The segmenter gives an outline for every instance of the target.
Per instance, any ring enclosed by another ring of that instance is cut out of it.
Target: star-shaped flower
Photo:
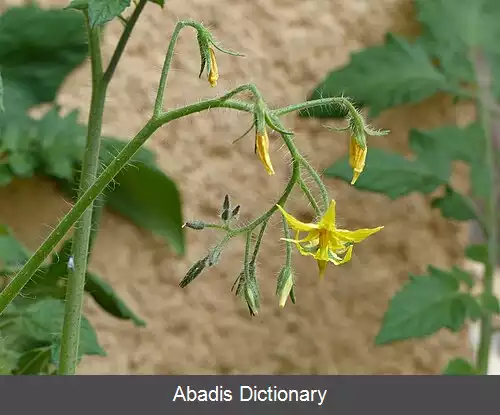
[[[324,277],[326,266],[329,261],[336,265],[340,265],[347,262],[351,259],[354,244],[361,242],[368,237],[382,229],[383,226],[370,229],[360,229],[352,231],[336,228],[336,201],[332,200],[328,209],[324,215],[318,223],[305,223],[298,220],[284,210],[281,206],[277,206],[292,229],[296,231],[296,239],[283,239],[295,243],[300,253],[306,256],[312,256],[317,260],[320,278]],[[299,239],[300,232],[308,232],[308,234],[304,239]]]

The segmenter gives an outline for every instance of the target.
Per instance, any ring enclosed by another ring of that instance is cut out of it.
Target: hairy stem
[[[23,266],[0,294],[0,315],[21,291],[38,269],[83,213],[104,190],[113,179],[154,132],[163,125],[171,121],[212,108],[227,108],[252,113],[252,107],[245,103],[234,101],[226,101],[222,102],[218,99],[212,99],[173,110],[161,115],[160,117],[151,119],[143,128],[122,150],[108,166],[102,172],[91,187],[87,189],[56,227]]]
[[[86,272],[92,223],[93,204],[91,203],[83,213],[76,225],[72,247],[72,252],[74,260],[74,269],[69,273],[67,286],[64,317],[61,342],[59,369],[59,375],[71,375],[75,373],[78,360],[78,351]],[[100,164],[99,158],[101,129],[106,90],[102,83],[103,72],[100,45],[100,27],[91,28],[87,23],[89,39],[89,50],[91,63],[92,91],[86,146],[83,159],[78,194],[80,198],[92,184],[97,175]]]

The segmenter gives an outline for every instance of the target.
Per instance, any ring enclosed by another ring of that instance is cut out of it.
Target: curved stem
[[[179,21],[176,25],[172,34],[167,51],[164,62],[159,83],[157,95],[155,102],[153,113],[155,117],[159,117],[163,110],[164,94],[167,80],[174,54],[175,47],[179,37],[181,30],[187,26],[192,27],[199,31],[199,24],[193,21]]]
[[[45,260],[75,223],[92,203],[105,189],[108,185],[119,172],[130,160],[139,149],[158,128],[171,121],[212,108],[226,108],[252,113],[252,108],[247,104],[236,101],[227,101],[221,102],[218,98],[193,104],[167,112],[159,117],[151,119],[136,136],[132,139],[103,171],[92,185],[85,191],[66,215],[14,277],[0,294],[0,315],[21,291]]]

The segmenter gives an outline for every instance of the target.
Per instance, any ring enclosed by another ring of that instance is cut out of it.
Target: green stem
[[[319,189],[323,204],[323,209],[324,207],[323,213],[328,207],[330,202],[328,193],[326,188],[321,179],[321,178],[314,168],[310,165],[308,161],[304,159],[301,155],[299,160],[302,165],[309,173],[316,183]]]
[[[305,183],[301,176],[298,181],[298,183],[302,191],[305,195],[311,204],[315,212],[318,216],[321,216],[321,211],[312,193],[309,188]]]
[[[489,296],[493,295],[494,273],[497,265],[498,251],[497,226],[498,226],[497,215],[497,202],[498,198],[496,182],[496,165],[495,161],[496,147],[492,134],[493,127],[491,114],[488,108],[490,103],[494,101],[491,94],[491,75],[489,65],[484,56],[481,52],[474,50],[472,59],[475,69],[477,82],[479,86],[479,93],[476,105],[479,118],[486,138],[485,155],[485,160],[489,174],[489,179],[491,188],[488,197],[488,239],[488,263],[485,267],[483,281],[483,292]],[[487,374],[488,370],[490,350],[493,332],[492,323],[492,318],[490,313],[486,313],[481,319],[480,330],[480,342],[476,360],[476,369],[479,374]]]
[[[66,292],[65,309],[61,342],[61,349],[59,367],[59,375],[71,375],[75,373],[78,360],[78,351],[85,282],[89,249],[90,234],[92,226],[93,203],[85,210],[76,225],[72,247],[74,262],[74,270],[69,273]],[[103,71],[100,44],[100,27],[91,28],[87,23],[89,38],[89,50],[91,59],[92,91],[86,146],[82,166],[78,196],[80,197],[91,186],[97,175],[100,164],[99,156],[102,121],[106,92],[106,88],[102,84]]]
[[[122,150],[108,166],[102,172],[91,187],[79,198],[72,208],[29,259],[0,294],[0,315],[21,291],[38,269],[83,213],[102,192],[119,172],[130,160],[139,149],[158,128],[169,122],[186,116],[213,108],[227,108],[252,113],[252,107],[247,104],[236,101],[226,101],[222,102],[218,99],[212,99],[169,111],[157,118],[151,119],[143,128]]]
[[[126,24],[115,50],[111,58],[107,68],[103,76],[103,84],[108,85],[111,80],[113,76],[119,61],[122,55],[127,44],[133,29],[136,23],[148,0],[140,0],[130,18],[126,20]]]
[[[177,23],[172,34],[167,51],[164,62],[159,83],[158,90],[153,111],[154,117],[158,117],[163,113],[163,108],[164,94],[167,80],[171,65],[174,55],[175,47],[177,43],[181,30],[187,26],[195,28],[197,31],[200,30],[200,25],[193,21],[187,20],[189,21],[181,21]]]

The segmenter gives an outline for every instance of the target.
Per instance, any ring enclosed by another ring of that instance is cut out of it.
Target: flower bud
[[[240,209],[240,205],[238,205],[232,210],[231,214],[231,218],[232,218],[236,217],[239,213]]]
[[[190,268],[186,274],[186,275],[180,283],[179,286],[182,288],[186,287],[189,283],[190,283],[197,277],[198,277],[205,268],[207,264],[207,257],[204,258],[198,261]]]
[[[261,161],[269,175],[274,175],[275,173],[271,161],[269,153],[269,140],[267,132],[265,128],[261,131],[257,131],[256,136],[256,151]]]
[[[293,296],[292,300],[295,304],[294,295],[291,293],[294,287],[294,283],[293,274],[291,268],[286,266],[282,268],[278,277],[276,294],[279,299],[279,307],[283,308],[284,307],[289,296],[291,297]]]
[[[198,221],[190,221],[183,224],[182,228],[186,227],[191,229],[198,230],[202,230],[204,229],[206,225],[204,222]]]
[[[208,80],[211,86],[211,87],[215,87],[217,85],[217,81],[219,77],[219,75],[217,63],[214,51],[213,49],[209,47],[208,49],[209,53],[209,71]]]
[[[353,177],[351,183],[352,186],[357,180],[362,172],[365,166],[367,151],[366,140],[363,144],[362,141],[354,136],[351,136],[350,140],[349,149],[349,161],[350,165],[353,169]]]

